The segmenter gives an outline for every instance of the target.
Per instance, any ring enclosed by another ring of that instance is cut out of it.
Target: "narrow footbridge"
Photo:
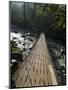
[[[24,87],[39,86],[45,86],[54,85],[58,85],[55,71],[53,63],[50,55],[48,49],[45,36],[44,33],[41,33],[41,34],[37,42],[33,48],[30,53],[26,58],[26,59],[21,65],[17,71],[15,73],[13,77],[14,81],[15,79],[16,87]]]

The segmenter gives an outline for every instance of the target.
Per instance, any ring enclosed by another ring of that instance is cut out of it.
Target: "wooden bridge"
[[[13,77],[14,81],[15,79],[16,87],[24,87],[39,86],[45,86],[54,85],[58,85],[56,77],[55,71],[51,57],[49,53],[46,41],[46,40],[45,36],[42,32],[39,38],[39,39],[34,47],[31,51],[30,53],[24,62],[24,64],[23,62],[17,71],[16,71]]]

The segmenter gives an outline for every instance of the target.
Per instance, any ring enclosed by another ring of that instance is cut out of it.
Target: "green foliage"
[[[11,2],[11,24],[21,27],[23,27],[34,30],[37,32],[42,32],[42,31],[46,33],[46,35],[51,37],[57,39],[64,41],[65,41],[66,27],[66,18],[65,13],[66,13],[65,9],[66,11],[65,5],[50,4],[46,4],[42,3],[44,4],[38,3],[40,4],[36,3],[23,3]]]
[[[11,44],[11,52],[20,52],[20,50],[17,46],[16,42],[12,40],[13,41],[9,41],[11,42],[10,46]]]
[[[12,48],[12,52],[20,52],[20,50],[17,46],[16,48],[12,47],[11,50]]]

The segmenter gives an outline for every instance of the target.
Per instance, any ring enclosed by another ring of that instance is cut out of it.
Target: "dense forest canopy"
[[[11,25],[15,25],[15,26],[23,28],[27,28],[34,31],[39,32],[45,32],[46,36],[48,36],[48,37],[62,41],[64,43],[65,43],[66,35],[66,6],[61,4],[62,5],[58,4],[60,5],[56,4],[52,4],[38,3],[31,3],[25,2],[27,3],[17,2],[10,2],[10,10],[11,18],[10,16],[11,20],[10,21]]]

